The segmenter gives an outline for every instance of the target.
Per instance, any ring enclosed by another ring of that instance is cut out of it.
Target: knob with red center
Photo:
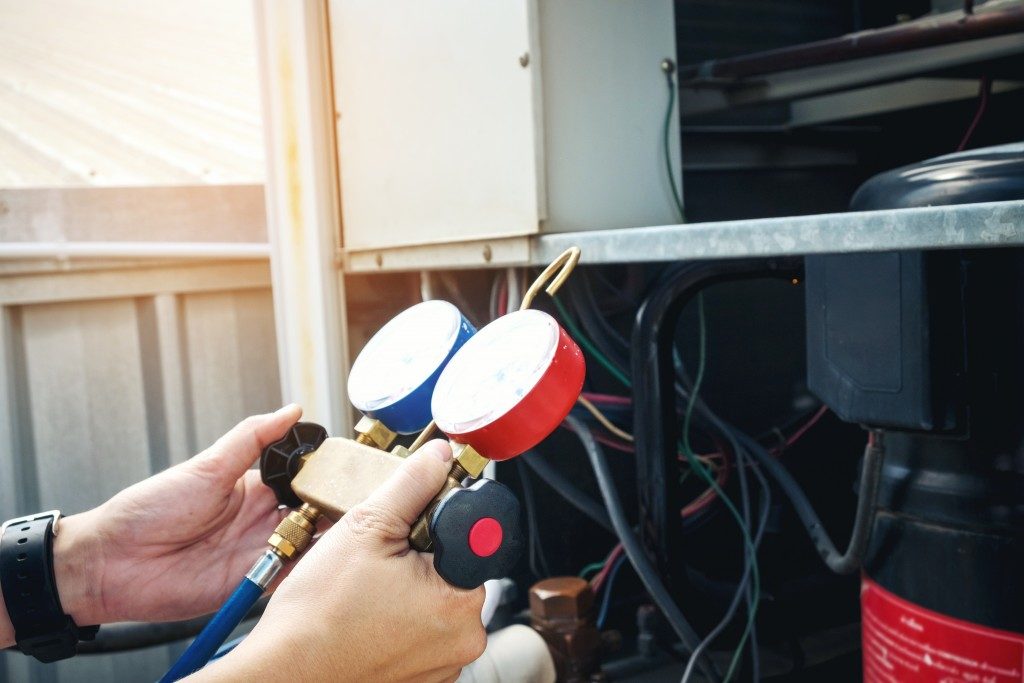
[[[449,492],[437,506],[430,520],[429,530],[434,550],[434,565],[440,576],[452,585],[463,588],[475,588],[487,580],[507,576],[513,568],[519,557],[523,543],[520,521],[520,505],[514,494],[504,485],[489,479],[481,479],[468,488],[458,488]]]

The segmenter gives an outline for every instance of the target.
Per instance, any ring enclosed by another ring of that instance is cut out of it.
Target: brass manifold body
[[[367,497],[395,471],[410,451],[399,445],[389,452],[385,449],[393,443],[396,435],[377,421],[364,417],[356,426],[357,436],[353,439],[328,437],[315,452],[303,456],[303,465],[291,483],[292,490],[303,502],[302,506],[292,511],[281,521],[268,541],[274,553],[286,561],[292,560],[308,546],[316,532],[317,523],[322,516],[336,523],[349,510]],[[430,551],[432,546],[429,534],[429,521],[436,507],[449,492],[462,486],[466,479],[479,477],[488,461],[470,446],[452,442],[453,458],[450,471],[442,488],[412,527],[409,538],[411,547],[422,552]]]

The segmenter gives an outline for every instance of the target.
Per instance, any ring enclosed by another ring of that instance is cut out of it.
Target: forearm
[[[92,534],[90,512],[63,518],[58,522],[58,532],[53,541],[54,572],[61,604],[66,614],[70,615],[79,626],[103,623],[103,604],[100,581],[101,561],[100,554],[94,550],[97,544]],[[15,633],[0,590],[0,649],[15,645]]]
[[[14,630],[11,624],[6,608],[2,593],[0,593],[0,649],[8,648],[15,644],[14,634]]]

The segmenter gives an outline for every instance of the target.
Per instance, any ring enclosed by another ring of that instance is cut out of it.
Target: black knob
[[[261,481],[274,491],[279,503],[291,507],[298,507],[302,502],[291,489],[291,483],[302,464],[302,456],[315,451],[328,436],[327,430],[319,424],[308,422],[297,422],[282,439],[267,446],[263,451],[260,458]]]
[[[504,485],[489,479],[481,479],[468,488],[457,488],[448,493],[437,506],[430,520],[429,530],[434,550],[434,566],[440,576],[452,585],[463,588],[474,588],[483,584],[485,580],[506,577],[519,559],[523,544],[520,522],[520,505],[514,494]]]

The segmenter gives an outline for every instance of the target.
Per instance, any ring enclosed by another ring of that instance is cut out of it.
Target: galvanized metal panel
[[[109,301],[51,304],[27,306],[22,311],[26,372],[28,379],[28,403],[30,408],[40,506],[47,509],[60,507],[68,514],[90,508],[150,474],[148,441],[146,435],[145,399],[135,303],[131,298]]]
[[[277,369],[276,340],[272,312],[272,300],[269,290],[259,291],[195,294],[183,296],[183,323],[186,341],[191,413],[196,441],[193,445],[193,451],[204,448],[246,415],[264,412],[280,407],[280,388]]]

